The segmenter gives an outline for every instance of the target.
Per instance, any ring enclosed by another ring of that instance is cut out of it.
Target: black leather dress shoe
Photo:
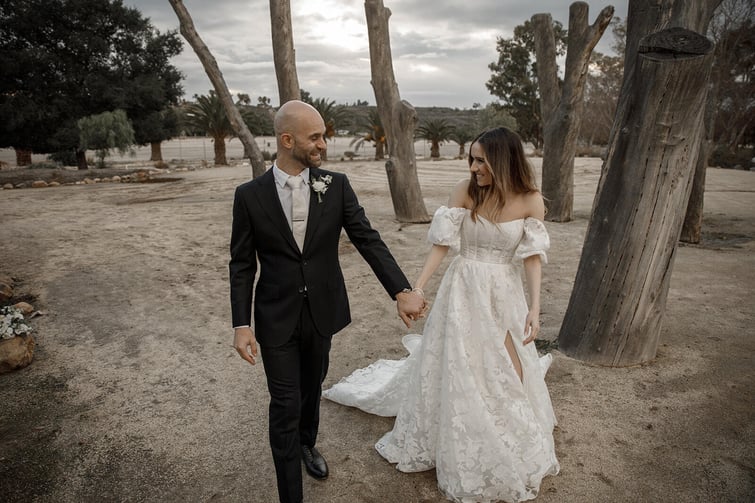
[[[324,458],[315,447],[311,447],[304,445],[301,446],[302,459],[305,465],[306,470],[309,475],[317,479],[325,479],[328,475],[328,467]]]

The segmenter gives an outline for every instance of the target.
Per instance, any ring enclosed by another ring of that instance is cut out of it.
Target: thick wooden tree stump
[[[397,219],[402,222],[428,222],[430,218],[425,207],[418,178],[414,145],[414,134],[417,122],[415,108],[408,101],[401,100],[393,69],[388,24],[391,11],[384,6],[382,0],[365,0],[365,7],[369,40],[372,83],[375,94],[378,112],[386,135],[389,157],[385,165],[394,211]]]
[[[631,84],[636,60],[635,55],[641,39],[650,34],[671,27],[681,27],[703,34],[707,33],[708,26],[715,11],[723,0],[698,0],[694,1],[670,0],[631,0],[628,7],[627,26],[626,55],[624,70],[624,83],[621,94],[625,94],[624,85]],[[689,202],[682,239],[687,242],[699,242],[702,219],[705,172],[708,151],[699,153],[705,157],[702,161],[696,161],[697,170]],[[626,113],[623,100],[620,100],[617,108],[615,124],[622,121],[622,116]],[[614,127],[608,147],[613,148],[617,131]],[[710,112],[706,105],[706,114]]]
[[[573,291],[559,337],[559,346],[567,355],[592,363],[613,366],[634,365],[652,360],[656,355],[675,252],[690,190],[701,137],[703,112],[712,58],[712,43],[700,34],[681,28],[671,28],[647,36],[640,42],[636,64],[626,96],[625,112],[618,126],[617,138],[609,151],[588,230]]]

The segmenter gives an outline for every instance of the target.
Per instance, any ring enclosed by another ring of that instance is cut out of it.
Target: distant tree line
[[[420,122],[416,132],[416,138],[427,140],[431,146],[431,159],[440,157],[439,148],[444,142],[453,141],[459,145],[459,158],[465,154],[465,147],[480,131],[501,125],[516,129],[516,121],[499,105],[492,104],[465,110],[438,107],[421,107],[417,109]],[[369,105],[367,101],[358,100],[352,104],[339,104],[329,98],[313,97],[310,92],[301,89],[301,99],[316,108],[323,118],[326,126],[326,139],[330,140],[336,136],[353,136],[351,144],[354,148],[354,154],[367,143],[375,148],[375,160],[384,159],[387,151],[386,137],[376,107]],[[215,146],[215,164],[227,164],[225,153],[225,140],[234,136],[234,132],[221,103],[214,91],[209,91],[207,95],[195,95],[193,101],[182,103],[178,108],[178,122],[181,133],[190,136],[211,136]],[[271,101],[267,96],[260,96],[254,106],[248,94],[238,93],[235,104],[250,131],[256,136],[274,136],[273,125],[274,108],[270,105]]]

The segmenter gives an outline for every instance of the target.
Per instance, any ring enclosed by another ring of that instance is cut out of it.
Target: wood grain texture
[[[566,354],[591,363],[613,366],[635,365],[652,360],[656,353],[674,258],[692,182],[703,126],[703,113],[712,56],[710,52],[700,55],[690,55],[683,51],[678,57],[655,57],[655,53],[638,54],[629,93],[622,96],[627,112],[615,127],[618,131],[615,144],[608,154],[567,312],[559,336],[559,346]],[[675,36],[679,41],[697,36],[693,31],[675,31],[652,35],[649,41]]]
[[[389,158],[385,165],[394,211],[398,220],[402,222],[428,222],[430,218],[425,207],[418,178],[414,145],[414,134],[417,123],[417,116],[414,107],[406,101],[401,99],[393,68],[390,44],[389,27],[390,10],[385,7],[382,0],[366,0],[365,5],[370,53],[371,81],[374,90],[378,112],[386,134]]]

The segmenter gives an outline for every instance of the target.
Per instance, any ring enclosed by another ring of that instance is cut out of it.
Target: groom
[[[372,228],[345,175],[319,169],[322,154],[326,149],[324,121],[315,108],[300,101],[289,101],[279,108],[274,120],[277,148],[276,164],[263,175],[238,187],[234,198],[230,269],[231,303],[234,331],[234,347],[243,359],[255,365],[259,340],[270,395],[269,436],[276,470],[279,498],[282,503],[302,502],[301,458],[309,475],[322,480],[328,476],[327,463],[315,446],[318,431],[321,385],[327,373],[331,337],[351,321],[345,285],[338,258],[339,240],[342,228],[372,269],[389,295],[396,299],[399,315],[407,326],[422,313],[424,300],[412,291],[409,283],[376,230]],[[260,276],[252,295],[258,260]],[[254,296],[254,331],[251,327],[251,308]]]

